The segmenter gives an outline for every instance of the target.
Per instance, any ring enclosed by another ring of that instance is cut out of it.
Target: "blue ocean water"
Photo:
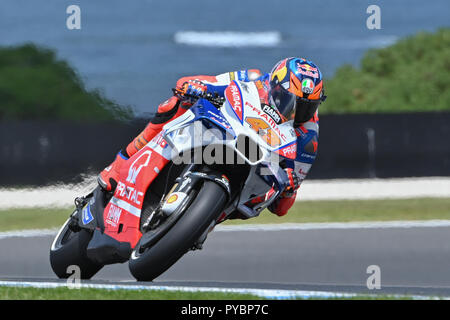
[[[450,2],[446,0],[348,0],[344,1],[330,0],[305,1],[301,0],[269,0],[221,1],[217,0],[169,1],[145,0],[134,1],[114,0],[0,0],[0,46],[15,45],[30,41],[56,50],[59,58],[67,60],[78,72],[89,88],[98,88],[108,97],[119,103],[132,106],[138,114],[153,113],[157,105],[168,97],[175,82],[181,76],[197,74],[215,74],[245,68],[259,68],[266,72],[280,59],[287,56],[302,56],[312,60],[319,65],[325,77],[331,76],[336,68],[344,63],[357,64],[367,49],[389,45],[399,38],[423,30],[432,31],[449,24]],[[231,31],[244,33],[259,32],[279,35],[279,41],[272,45],[264,46],[217,46],[211,41],[208,46],[194,46],[176,41],[175,35],[184,31],[205,32],[210,31],[221,33]],[[81,30],[67,30],[66,25],[66,8],[73,3],[81,8]],[[381,30],[370,30],[366,28],[367,6],[375,4],[381,8]]]

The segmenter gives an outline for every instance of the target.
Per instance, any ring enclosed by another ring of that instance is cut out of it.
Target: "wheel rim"
[[[70,217],[64,224],[61,228],[54,240],[52,244],[51,249],[53,251],[57,250],[60,248],[71,239],[74,234],[69,228],[69,224],[71,219]]]

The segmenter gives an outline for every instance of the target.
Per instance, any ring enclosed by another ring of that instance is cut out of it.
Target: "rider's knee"
[[[173,109],[177,107],[179,100],[176,96],[173,96],[162,103],[158,106],[157,113],[163,114],[169,112],[173,111]]]
[[[151,121],[152,124],[160,124],[165,123],[174,117],[177,112],[180,102],[178,98],[174,96],[159,105],[156,114]]]

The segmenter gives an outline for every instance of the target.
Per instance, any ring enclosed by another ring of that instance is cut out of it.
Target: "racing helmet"
[[[302,58],[292,58],[284,59],[277,63],[269,75],[269,103],[273,106],[288,120],[294,119],[294,127],[298,127],[313,117],[319,106],[326,98],[323,87],[322,75],[318,67],[312,62]]]

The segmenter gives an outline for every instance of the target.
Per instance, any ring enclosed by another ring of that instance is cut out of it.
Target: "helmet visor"
[[[290,120],[292,115],[295,110],[296,100],[296,95],[283,88],[280,83],[279,83],[270,89],[270,93],[269,94],[271,101],[275,106],[280,114],[286,118]]]
[[[305,98],[299,97],[285,89],[279,84],[278,84],[271,88],[270,93],[271,101],[283,116],[288,119],[294,119],[294,127],[297,127],[311,119],[321,103],[321,99],[315,100],[310,100]]]

